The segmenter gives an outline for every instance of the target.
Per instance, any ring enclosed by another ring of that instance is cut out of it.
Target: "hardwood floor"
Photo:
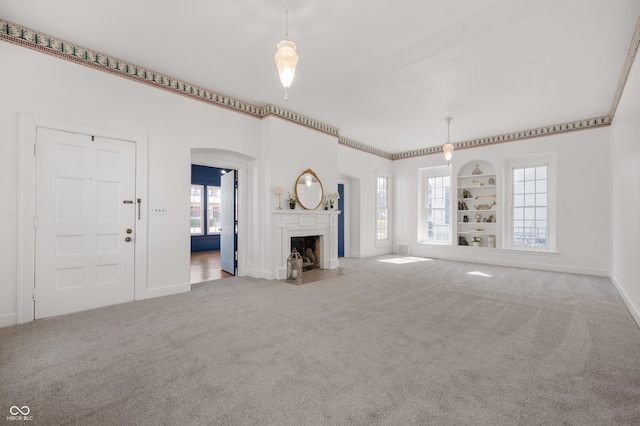
[[[220,251],[207,251],[205,252],[199,252],[191,253],[190,276],[190,282],[191,284],[220,279],[231,277],[233,276],[220,268]]]

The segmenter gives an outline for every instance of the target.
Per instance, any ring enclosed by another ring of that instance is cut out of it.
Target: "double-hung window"
[[[426,210],[427,228],[427,240],[437,242],[447,242],[451,240],[451,228],[450,215],[451,211],[450,196],[450,176],[428,177],[427,184],[427,206]]]
[[[547,154],[530,158],[525,158],[509,161],[508,171],[510,175],[508,191],[507,193],[511,200],[509,227],[511,248],[545,250],[551,251],[555,249],[555,161],[552,155]]]
[[[195,185],[191,184],[190,209],[190,229],[191,235],[204,235],[204,185]]]
[[[390,227],[391,221],[391,208],[390,204],[391,198],[390,185],[391,179],[390,174],[378,170],[376,177],[376,245],[385,245],[391,243],[391,231]]]
[[[418,228],[419,232],[419,241],[430,243],[451,243],[452,228],[451,217],[451,169],[448,167],[433,167],[420,170],[420,187],[419,200],[420,204]]]

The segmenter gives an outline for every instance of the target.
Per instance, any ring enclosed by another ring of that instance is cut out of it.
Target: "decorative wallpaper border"
[[[340,136],[338,140],[339,143],[344,145],[353,148],[373,154],[385,158],[389,159],[393,159],[393,154],[388,152],[362,143],[342,136]]]
[[[550,135],[610,125],[612,120],[609,115],[599,117],[548,126],[522,131],[515,132],[494,136],[464,141],[453,143],[455,149],[460,149],[476,147],[491,144],[508,142]],[[433,147],[393,154],[391,160],[397,160],[438,153],[442,153],[442,146]]]
[[[366,144],[341,136],[337,128],[297,113],[272,104],[261,106],[254,105],[152,70],[116,57],[101,53],[0,18],[0,40],[21,46],[99,70],[210,104],[253,116],[261,119],[267,116],[275,116],[337,137],[340,144],[391,160],[396,160],[441,153],[442,145],[393,154]],[[640,44],[640,18],[639,16],[609,115],[494,136],[453,143],[456,149],[472,148],[489,144],[509,142],[543,136],[610,125],[613,119]]]

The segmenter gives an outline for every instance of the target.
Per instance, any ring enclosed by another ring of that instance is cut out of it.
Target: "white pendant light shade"
[[[278,49],[275,55],[275,60],[283,87],[286,89],[291,86],[294,76],[297,64],[299,58],[296,52],[296,45],[291,41],[283,40],[276,45]]]
[[[448,163],[451,159],[453,154],[454,149],[454,145],[450,143],[448,143],[444,145],[442,149],[446,160],[447,160]]]

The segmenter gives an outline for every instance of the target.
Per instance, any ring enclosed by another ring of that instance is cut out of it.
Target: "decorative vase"
[[[478,242],[473,242],[473,246],[475,247],[479,247],[480,245],[480,243]]]
[[[296,203],[289,203],[290,209],[295,209],[295,207]]]

